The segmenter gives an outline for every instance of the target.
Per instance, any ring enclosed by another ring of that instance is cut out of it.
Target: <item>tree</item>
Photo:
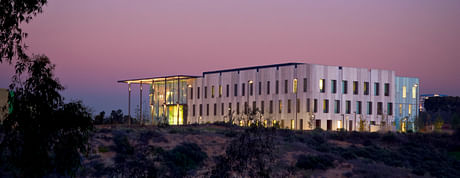
[[[436,119],[434,125],[435,123],[435,129],[437,130],[441,130],[444,123],[444,121],[440,115],[438,115],[438,117]]]
[[[20,25],[25,22],[25,23],[29,23],[32,18],[38,14],[42,12],[42,8],[47,2],[47,0],[1,0],[0,3],[0,64],[4,61],[11,63],[14,58],[18,58],[18,62],[16,65],[16,71],[21,72],[24,68],[19,61],[25,60],[29,59],[24,50],[28,47],[22,40],[27,37],[27,33],[23,31]]]
[[[451,125],[453,129],[459,129],[460,127],[460,118],[458,114],[456,113],[455,112],[452,116],[452,121]]]
[[[96,115],[94,120],[94,124],[103,124],[104,122],[105,115],[105,111],[103,111],[98,114],[100,115]]]
[[[29,60],[20,62],[27,70],[27,79],[23,82],[17,79],[10,87],[15,93],[14,98],[9,98],[14,100],[12,113],[8,115],[2,126],[4,131],[5,136],[0,145],[0,155],[2,163],[4,169],[16,177],[40,177],[48,175],[63,176],[73,176],[81,164],[81,153],[86,153],[89,133],[92,129],[91,115],[81,102],[75,102],[65,103],[59,92],[65,89],[54,76],[53,71],[55,67],[46,56],[35,56]]]
[[[116,110],[112,110],[110,116],[110,120],[112,125],[115,121],[115,123],[124,123],[123,118],[123,113],[121,109],[117,109],[119,110],[114,111]]]

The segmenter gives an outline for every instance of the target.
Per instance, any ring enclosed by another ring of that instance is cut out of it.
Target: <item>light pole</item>
[[[295,112],[295,119],[294,130],[298,129],[297,128],[297,122],[298,124],[297,118],[297,114],[298,110],[297,105],[298,105],[297,100],[298,97],[297,92],[298,94],[297,89],[297,78],[295,78],[294,81],[295,85],[293,87],[295,88],[293,89],[295,93],[295,109],[296,107]]]
[[[250,125],[249,121],[250,123],[250,119],[249,117],[250,113],[249,109],[250,111],[249,106],[249,98],[250,92],[249,88],[250,86],[253,82],[252,80],[248,80],[247,93],[247,105],[245,107],[246,113],[248,118],[247,123],[248,121],[247,125],[249,126]],[[253,109],[255,109],[254,107]]]

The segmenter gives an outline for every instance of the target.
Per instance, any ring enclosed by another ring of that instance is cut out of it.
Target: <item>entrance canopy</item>
[[[152,84],[153,82],[174,80],[187,79],[192,78],[196,78],[199,76],[181,75],[174,75],[172,76],[167,76],[155,77],[145,78],[135,79],[121,80],[117,82],[120,83],[137,84],[143,83],[141,84]]]

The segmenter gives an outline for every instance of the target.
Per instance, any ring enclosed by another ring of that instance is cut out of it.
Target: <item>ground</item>
[[[457,134],[381,133],[336,132],[316,131],[295,131],[260,127],[246,128],[222,124],[204,125],[172,126],[163,127],[145,126],[128,127],[124,126],[97,126],[90,141],[91,152],[84,156],[83,164],[77,176],[86,177],[111,177],[115,176],[124,177],[460,177],[460,140]]]

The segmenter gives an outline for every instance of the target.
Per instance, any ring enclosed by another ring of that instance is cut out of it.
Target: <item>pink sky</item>
[[[29,33],[28,42],[30,53],[46,54],[57,65],[56,74],[67,88],[63,95],[69,99],[80,99],[95,111],[118,109],[127,109],[127,86],[115,82],[121,79],[177,74],[201,75],[202,71],[287,62],[300,62],[320,64],[390,69],[396,71],[397,75],[421,78],[421,93],[441,93],[460,96],[460,0],[422,0],[348,1],[264,0],[235,0],[227,1],[205,0],[159,0],[155,1],[147,0],[130,1],[122,0],[90,0],[66,1],[50,0],[44,12],[23,28]],[[6,88],[13,73],[12,67],[6,64],[0,64],[0,88]],[[133,103],[137,103],[139,97],[137,91],[133,93]]]

